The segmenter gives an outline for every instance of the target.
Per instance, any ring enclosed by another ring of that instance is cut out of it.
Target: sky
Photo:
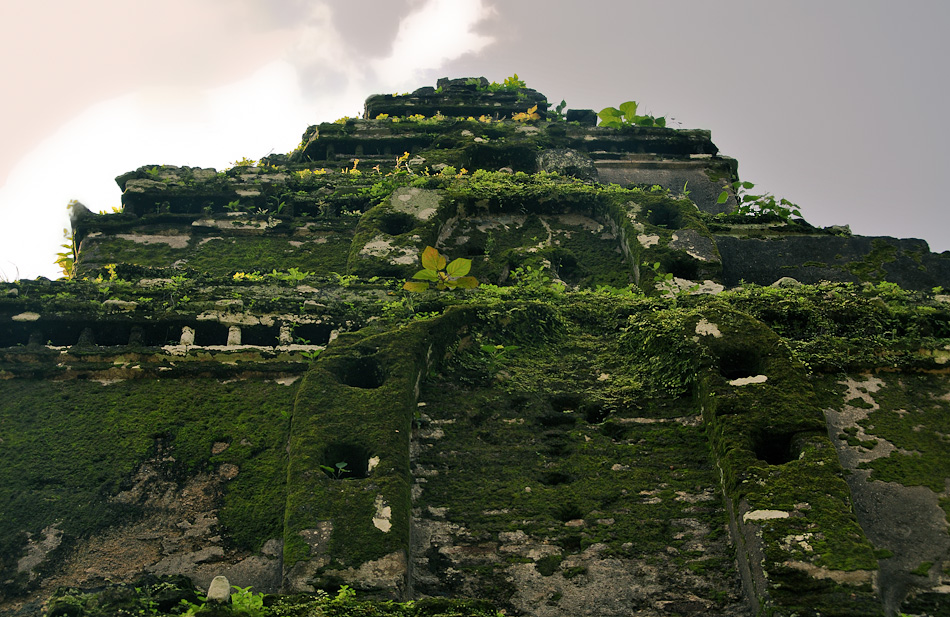
[[[122,202],[114,177],[145,164],[162,164],[225,168],[233,161],[293,150],[307,126],[359,114],[369,94],[411,91],[443,77],[484,77],[498,82],[515,73],[555,105],[564,98],[569,109],[599,109],[637,99],[641,112],[675,119],[671,126],[708,129],[722,154],[738,159],[740,178],[799,205],[806,220],[818,226],[849,224],[855,234],[924,238],[935,252],[950,250],[950,214],[941,177],[950,167],[950,125],[944,113],[948,91],[950,4],[944,0],[771,0],[558,0],[362,0],[164,0],[160,4],[119,0],[34,0],[0,3],[0,80],[5,94],[0,103],[0,280],[61,276],[54,260],[68,223],[66,204],[75,198],[94,211],[109,211]]]

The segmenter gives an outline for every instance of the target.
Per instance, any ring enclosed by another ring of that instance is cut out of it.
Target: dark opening
[[[395,212],[382,215],[379,222],[379,226],[380,230],[389,235],[395,236],[410,232],[416,227],[417,223],[416,218],[409,214],[400,212]]]
[[[258,326],[242,327],[242,337],[241,342],[246,345],[265,346],[272,347],[277,345],[279,341],[280,330],[279,326]]]
[[[300,324],[293,328],[292,335],[294,344],[315,345],[325,345],[329,342],[331,334],[334,328],[329,324]]]
[[[787,463],[798,458],[799,452],[792,433],[776,433],[762,432],[754,435],[753,448],[757,459],[764,461],[770,465],[779,465]]]
[[[572,251],[558,247],[556,247],[550,251],[542,252],[542,256],[550,261],[552,269],[560,279],[573,284],[580,278],[581,273],[577,257]]]
[[[123,346],[129,344],[132,329],[132,325],[127,323],[103,323],[98,326],[95,332],[95,342],[100,346]]]
[[[42,342],[55,346],[70,346],[76,344],[80,339],[81,334],[85,328],[85,324],[77,322],[71,322],[62,321],[58,322],[44,322],[42,326],[43,335],[47,340]]]
[[[330,369],[341,383],[353,387],[368,389],[378,388],[385,382],[385,374],[380,364],[375,358],[368,356],[361,357],[349,357],[339,358],[335,365]]]
[[[551,397],[550,402],[553,409],[558,412],[566,412],[578,410],[581,405],[582,397],[576,394],[565,393],[567,394],[558,394]]]
[[[195,335],[194,344],[201,346],[219,346],[227,344],[229,328],[228,326],[214,322],[204,322],[195,326]],[[180,328],[178,332],[180,338]]]
[[[538,416],[538,421],[542,426],[549,427],[571,425],[575,423],[575,415],[567,411],[547,411]]]
[[[14,347],[18,345],[28,345],[30,337],[30,328],[32,328],[32,324],[28,327],[14,322],[10,324],[6,324],[0,328],[0,347]]]
[[[153,346],[176,345],[180,344],[183,327],[188,325],[196,331],[196,345],[197,343],[197,331],[209,324],[204,324],[177,322],[167,323],[144,324],[130,332],[129,345]],[[227,331],[225,330],[222,342],[217,344],[226,344]]]
[[[369,452],[361,446],[353,444],[343,443],[328,446],[322,455],[320,465],[321,469],[328,477],[341,480],[366,478],[368,473]]]
[[[718,360],[720,374],[726,379],[730,380],[757,375],[761,374],[763,365],[762,357],[757,349],[745,346],[728,347],[720,352]]]
[[[548,486],[555,486],[569,483],[573,481],[573,477],[569,474],[559,471],[550,471],[542,473],[540,480],[541,483]],[[570,517],[574,519],[579,517]]]
[[[672,205],[660,203],[652,206],[648,213],[647,220],[652,225],[669,229],[679,229],[681,225],[681,214],[679,208]]]
[[[700,263],[694,258],[683,252],[674,252],[662,256],[660,260],[665,271],[671,273],[675,277],[690,280],[696,280],[699,276],[699,267]]]
[[[586,421],[591,424],[599,424],[605,421],[610,414],[610,410],[599,403],[586,402],[581,404],[580,410],[584,415]]]

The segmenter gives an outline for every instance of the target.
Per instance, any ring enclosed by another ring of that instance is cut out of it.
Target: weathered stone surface
[[[801,282],[811,284],[822,280],[850,282],[877,282],[883,280],[895,282],[908,289],[929,290],[950,281],[950,256],[933,254],[923,240],[880,237],[819,235],[813,236],[792,236],[774,235],[766,238],[740,237],[717,235],[715,239],[723,264],[722,277],[726,285],[737,285],[741,280],[766,286],[785,276],[792,277]]]
[[[210,585],[206,594],[208,602],[215,603],[229,603],[231,594],[230,584],[226,576],[219,575],[214,577]]]
[[[893,286],[809,285],[821,279],[891,283],[924,291],[950,284],[950,255],[933,255],[923,241],[853,237],[846,228],[815,229],[805,222],[721,214],[735,207],[716,198],[736,177],[736,162],[720,155],[708,132],[636,127],[619,130],[544,118],[546,98],[531,90],[487,92],[485,79],[462,79],[400,97],[370,97],[366,119],[309,126],[299,150],[226,171],[150,165],[120,177],[125,213],[97,216],[75,205],[73,223],[79,245],[78,280],[0,283],[0,492],[0,537],[0,610],[26,613],[59,587],[119,585],[100,592],[132,613],[137,573],[188,575],[203,589],[218,575],[259,592],[311,592],[349,585],[365,597],[469,596],[524,615],[637,615],[862,614],[934,611],[950,586],[942,413],[947,388],[920,381],[950,363],[950,318],[945,295],[913,294]],[[401,284],[421,268],[420,253],[429,244],[450,260],[464,258],[485,289],[405,293]],[[52,606],[64,614],[79,600],[58,596]],[[537,102],[540,118],[510,118]],[[765,285],[726,291],[742,279]],[[855,384],[828,380],[846,370]]]
[[[569,149],[553,149],[541,151],[538,156],[538,170],[572,176],[584,180],[597,180],[597,169],[589,156],[584,153]]]

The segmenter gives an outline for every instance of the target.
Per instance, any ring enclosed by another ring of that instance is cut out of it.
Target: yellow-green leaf
[[[471,268],[471,260],[464,258],[457,258],[447,265],[446,271],[450,277],[459,277],[467,275]]]
[[[479,283],[475,277],[467,276],[459,278],[454,281],[456,287],[464,289],[473,289],[477,287]]]
[[[427,291],[429,287],[428,283],[421,282],[415,281],[407,281],[403,287],[404,290],[418,293]]]
[[[444,269],[446,265],[446,259],[433,247],[427,246],[421,256],[422,266],[428,270],[438,271]]]
[[[415,273],[412,277],[414,279],[426,281],[437,281],[439,277],[434,270],[423,269]]]

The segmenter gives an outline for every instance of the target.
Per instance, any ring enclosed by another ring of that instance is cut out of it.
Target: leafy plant
[[[605,108],[597,114],[601,119],[600,127],[620,128],[624,126],[666,127],[666,117],[661,117],[657,118],[651,115],[637,115],[638,104],[635,100],[620,104],[619,108],[609,107]]]
[[[253,167],[258,165],[258,161],[244,157],[231,163],[232,167]]]
[[[62,244],[61,248],[65,250],[56,253],[57,257],[55,262],[61,269],[64,277],[68,279],[73,279],[75,275],[75,267],[77,251],[74,234],[69,234],[67,229],[64,228],[63,232],[66,243]]]
[[[478,286],[478,280],[471,276],[467,276],[471,267],[471,259],[458,258],[450,262],[433,247],[427,246],[421,255],[422,269],[413,275],[413,281],[408,281],[403,285],[403,289],[412,292],[423,292],[430,289],[430,284],[434,284],[436,289],[440,290],[460,288],[465,289],[472,289]]]
[[[478,90],[494,92],[500,91],[517,92],[521,89],[526,88],[526,83],[518,77],[517,72],[511,76],[504,79],[503,83],[492,82],[487,86],[479,86]]]
[[[763,214],[773,214],[787,221],[793,216],[801,218],[799,207],[795,204],[783,198],[778,200],[768,192],[757,196],[748,192],[755,187],[754,183],[743,181],[732,182],[732,186],[737,202],[737,207],[733,214],[752,216]],[[717,204],[723,204],[729,199],[729,190],[723,190],[718,197]]]
[[[341,479],[345,473],[349,473],[352,471],[345,468],[349,465],[344,461],[336,463],[334,466],[324,465],[320,465],[320,467],[329,477],[336,479]]]
[[[525,112],[516,113],[512,115],[512,119],[519,122],[523,122],[531,120],[539,120],[540,116],[537,112],[538,105],[534,105]]]

